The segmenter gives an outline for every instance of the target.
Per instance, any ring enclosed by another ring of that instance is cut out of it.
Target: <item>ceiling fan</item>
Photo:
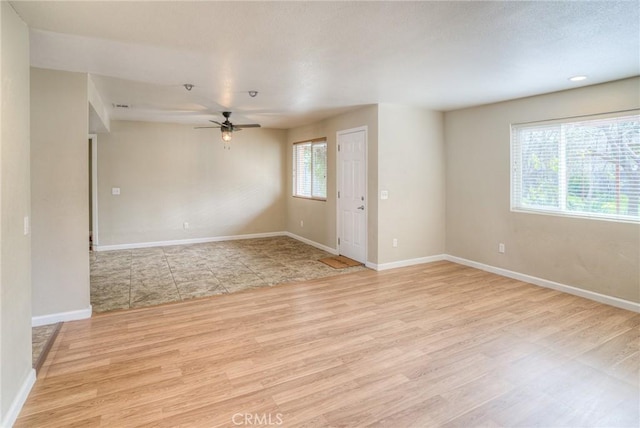
[[[222,140],[226,143],[231,141],[232,137],[232,133],[235,131],[239,131],[245,128],[258,128],[262,126],[259,124],[234,124],[229,121],[229,118],[232,112],[226,111],[221,113],[225,117],[225,121],[221,123],[214,120],[209,121],[219,126],[204,126],[196,127],[193,129],[212,128],[220,128]]]

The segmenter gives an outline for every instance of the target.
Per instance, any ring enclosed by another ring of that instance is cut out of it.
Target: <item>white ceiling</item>
[[[399,103],[447,110],[527,96],[640,75],[640,18],[638,1],[572,2],[453,2],[222,2],[200,1],[128,2],[12,1],[12,5],[31,28],[31,60],[32,66],[91,73],[105,102],[131,104],[131,109],[111,111],[112,119],[153,120],[201,124],[230,108],[236,122],[258,122],[267,127],[287,128],[316,121],[360,105],[376,103]],[[568,82],[568,76],[588,74],[589,80],[578,83]],[[192,82],[196,87],[189,93],[181,85]],[[249,97],[248,90],[260,91],[256,98]]]

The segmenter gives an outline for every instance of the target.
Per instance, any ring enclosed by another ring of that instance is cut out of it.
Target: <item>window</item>
[[[639,208],[640,194],[640,115],[635,112],[614,116],[593,116],[577,119],[539,123],[512,125],[511,146],[511,210],[636,222],[640,222]]]
[[[313,199],[326,200],[327,194],[327,144],[325,138],[302,142],[293,144],[293,196]]]

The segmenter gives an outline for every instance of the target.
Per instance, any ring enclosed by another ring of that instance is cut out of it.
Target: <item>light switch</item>
[[[118,187],[113,187],[111,191],[112,191],[112,195],[120,195],[120,188]]]
[[[387,190],[382,190],[380,196],[381,199],[384,200],[388,199],[389,195]]]
[[[23,220],[23,231],[25,236],[29,234],[30,232],[30,220],[28,216],[25,216]]]

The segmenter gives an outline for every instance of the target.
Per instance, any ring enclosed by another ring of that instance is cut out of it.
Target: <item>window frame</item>
[[[510,124],[510,212],[555,216],[561,217],[587,219],[623,223],[640,224],[640,218],[624,214],[611,214],[583,211],[571,211],[566,207],[567,169],[567,160],[566,139],[562,127],[559,143],[559,150],[558,181],[557,185],[558,193],[558,208],[539,206],[523,206],[522,189],[522,183],[516,180],[522,180],[522,172],[523,162],[520,158],[522,151],[522,145],[517,139],[517,131],[529,127],[560,126],[574,123],[636,116],[640,115],[640,108],[619,111],[597,114],[575,116],[563,118]],[[518,190],[520,190],[520,198],[518,201]],[[516,183],[521,189],[516,189]],[[562,187],[565,191],[559,191]]]
[[[328,145],[326,136],[302,141],[294,142],[292,145],[292,197],[302,199],[327,202],[328,192]],[[298,185],[298,157],[297,146],[302,145],[309,145],[311,149],[311,175],[310,179],[311,187],[310,196],[302,195],[297,193]],[[314,178],[314,146],[322,146],[323,144],[325,148],[325,162],[326,166],[324,179],[325,183],[325,196],[323,197],[314,196],[313,188]]]

